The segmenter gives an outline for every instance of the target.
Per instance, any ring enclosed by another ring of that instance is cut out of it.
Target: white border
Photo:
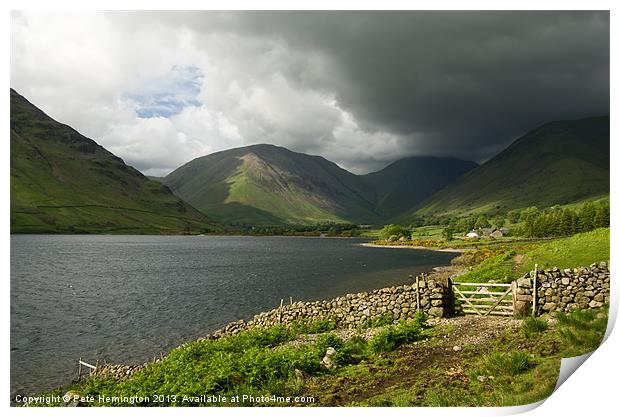
[[[605,343],[544,403],[530,412],[532,416],[608,415],[618,403],[618,389],[620,338],[617,331],[611,333]],[[86,3],[82,1],[64,0],[52,2],[26,1],[10,1],[1,21],[9,36],[2,44],[6,64],[1,69],[4,78],[10,82],[10,10],[73,10],[124,9],[145,10],[149,9],[166,10],[180,9],[193,10],[205,9],[220,10],[247,9],[347,9],[351,7],[346,2],[321,0],[288,2],[282,1],[266,1],[232,0],[225,2],[210,2],[190,0],[178,0],[171,2],[156,0],[146,2],[110,0],[106,1],[97,0]],[[380,2],[358,1],[350,3],[357,8],[369,10],[392,9],[446,10],[543,10],[554,9],[577,10],[611,10],[611,74],[617,73],[617,31],[614,27],[614,6],[618,2],[606,1],[560,1],[530,0],[495,2],[475,0],[471,1],[415,2],[384,0]],[[9,386],[9,257],[9,140],[8,135],[9,105],[8,90],[5,99],[1,101],[3,142],[2,140],[3,172],[0,196],[5,213],[0,224],[2,231],[2,260],[4,280],[2,330],[4,337],[2,356],[2,391],[8,400]],[[154,415],[168,415],[175,414],[192,415],[208,413],[212,415],[236,415],[249,413],[258,416],[291,414],[316,415],[317,409],[292,409],[288,408],[242,409],[217,408],[208,410],[188,409],[161,409],[147,410]],[[403,409],[389,408],[390,415],[471,416],[506,415],[525,411],[532,407],[515,407],[510,409],[502,408],[461,408],[447,409],[409,408]],[[320,409],[321,413],[363,416],[373,416],[386,411],[376,408],[330,409]],[[618,166],[611,165],[612,224],[616,226],[618,219],[615,197],[618,190]],[[10,414],[30,415],[35,412],[47,415],[62,415],[70,411],[62,409],[23,409],[9,408],[7,399],[5,406]],[[142,413],[144,409],[108,409],[80,409],[80,414],[107,415],[112,413],[122,415]],[[615,273],[615,262],[612,258],[612,316],[615,322],[618,302]],[[616,121],[611,116],[611,161],[619,156],[616,142],[618,130]],[[617,98],[616,83],[611,78],[611,109]],[[612,231],[611,253],[618,253],[618,236]]]

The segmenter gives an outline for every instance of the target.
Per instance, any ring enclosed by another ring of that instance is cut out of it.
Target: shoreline
[[[423,250],[439,252],[462,253],[466,252],[468,249],[446,248],[431,248],[422,246],[402,245],[381,245],[370,243],[361,243],[360,246],[378,248],[404,249],[408,249]]]
[[[291,310],[296,309],[306,310],[320,309],[326,306],[329,310],[339,302],[352,299],[364,299],[377,294],[390,294],[401,293],[409,288],[413,290],[415,282],[408,281],[402,283],[355,293],[348,293],[335,296],[331,298],[325,298],[309,300],[299,300],[289,304],[285,304],[270,310],[264,310],[245,318],[230,322],[201,336],[181,343],[159,357],[155,357],[152,361],[127,363],[105,363],[90,375],[109,377],[120,380],[129,377],[135,372],[164,360],[172,350],[185,348],[189,344],[209,340],[215,340],[225,337],[234,336],[240,332],[257,328],[269,328],[280,322],[288,326],[294,321],[282,318]],[[450,264],[433,267],[426,272],[421,272],[419,276],[425,281],[432,281],[443,288],[447,280],[463,273],[463,269]],[[346,321],[342,322],[332,330],[347,331],[357,328],[357,326],[351,327]],[[325,317],[318,312],[319,318],[308,315],[304,320],[318,320]],[[356,314],[367,314],[363,311],[358,309]],[[429,303],[423,310],[434,307]],[[444,319],[443,315],[438,316],[430,315],[439,319]],[[356,313],[351,310],[347,315]],[[301,316],[294,314],[298,320]],[[424,284],[421,288],[428,288]],[[427,291],[432,291],[429,286]],[[367,315],[370,316],[370,309]]]
[[[388,291],[393,294],[393,288],[413,288],[413,284],[408,279],[406,282],[398,283],[386,287],[382,287],[356,293],[341,294],[334,297],[309,300],[300,300],[290,304],[286,304],[282,307],[269,310],[264,310],[252,315],[226,324],[200,336],[181,341],[175,346],[151,360],[142,361],[114,362],[103,361],[97,371],[92,372],[92,376],[112,377],[119,380],[130,376],[135,372],[158,363],[168,356],[172,350],[182,348],[191,343],[207,340],[211,340],[234,335],[243,330],[248,330],[255,327],[271,327],[266,323],[254,323],[257,319],[275,314],[282,314],[283,310],[287,310],[298,305],[304,305],[308,307],[322,305],[353,297],[368,296],[375,293]],[[453,277],[462,273],[462,269],[450,264],[433,267],[429,270],[419,274],[426,280],[432,280],[438,282],[443,282],[449,277]],[[57,386],[52,389],[69,389],[71,382]],[[350,331],[348,327],[338,327],[333,330]],[[38,395],[41,391],[33,392],[27,395]],[[11,402],[15,393],[11,392]]]

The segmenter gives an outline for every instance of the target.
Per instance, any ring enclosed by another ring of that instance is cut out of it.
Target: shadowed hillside
[[[412,213],[427,214],[486,212],[501,211],[531,206],[543,207],[558,204],[565,204],[609,193],[609,167],[610,143],[609,116],[577,120],[552,122],[544,125],[524,135],[495,157],[460,178],[419,205]]]
[[[174,233],[201,232],[219,228],[204,215],[172,194],[167,187],[158,182],[150,180],[89,138],[83,136],[69,126],[56,122],[12,89],[10,93],[11,189],[11,233]]]
[[[380,171],[365,175],[363,179],[373,191],[376,204],[376,210],[389,219],[402,213],[446,186],[457,178],[476,167],[477,163],[453,158],[425,157],[410,157],[396,161]]]

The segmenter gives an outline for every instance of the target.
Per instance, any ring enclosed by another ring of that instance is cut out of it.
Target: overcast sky
[[[411,155],[454,156],[481,162],[497,153],[520,135],[550,120],[578,118],[609,113],[609,13],[603,12],[193,12],[13,13],[12,18],[11,86],[52,117],[77,129],[148,175],[163,175],[194,158],[224,149],[258,143],[273,143],[296,151],[321,155],[356,173],[364,173],[381,168],[394,160]]]

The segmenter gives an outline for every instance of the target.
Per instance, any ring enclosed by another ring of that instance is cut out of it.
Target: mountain
[[[150,180],[89,138],[85,137],[70,127],[55,121],[12,89],[10,93],[10,124],[11,220],[11,233],[173,233],[200,232],[219,228],[209,218],[178,198],[163,184]]]
[[[260,144],[219,152],[193,160],[168,175],[164,181],[178,196],[221,222],[244,224],[271,224],[333,222],[379,223],[398,212],[409,208],[416,202],[436,191],[467,170],[474,167],[475,163],[443,158],[407,158],[390,165],[380,172],[361,176],[350,173],[322,157],[293,152],[285,148],[272,145]]]
[[[283,147],[261,144],[219,152],[192,160],[165,177],[164,182],[179,196],[204,212],[210,213],[215,219],[225,222],[243,224],[279,224],[290,223],[343,222],[354,219],[366,222],[374,222],[379,218],[373,211],[373,203],[369,199],[358,177],[322,157],[293,152]]]
[[[576,120],[551,122],[532,131],[518,139],[498,155],[463,176],[445,188],[418,205],[410,214],[445,214],[490,213],[531,206],[543,207],[574,202],[610,193],[610,133],[609,116]]]
[[[380,171],[365,175],[361,178],[368,184],[368,189],[373,190],[373,199],[375,203],[375,210],[380,213],[386,218],[390,218],[399,215],[446,186],[457,178],[476,167],[477,163],[454,158],[424,157],[409,157],[396,161]]]

